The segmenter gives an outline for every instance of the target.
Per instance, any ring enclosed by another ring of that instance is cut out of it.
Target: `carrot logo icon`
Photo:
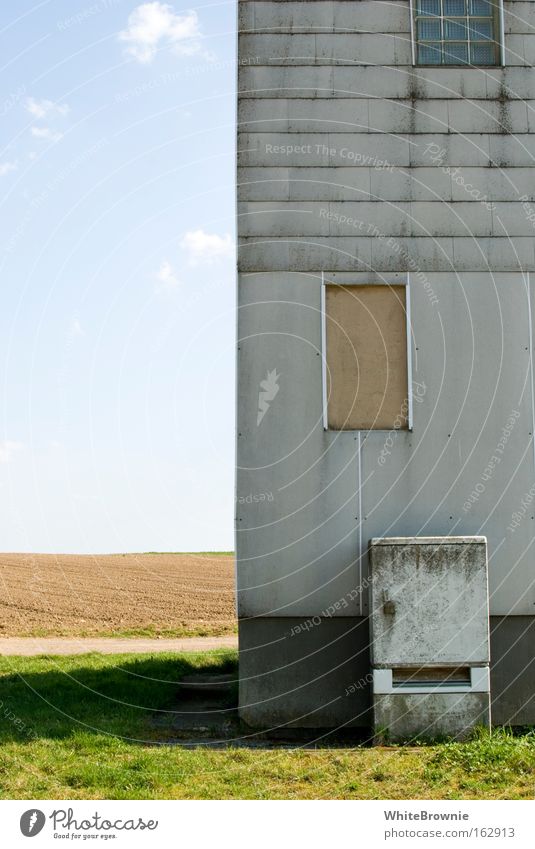
[[[279,390],[278,380],[280,376],[275,369],[267,372],[267,376],[265,380],[260,381],[260,390],[258,400],[257,427],[259,426],[270,406],[270,404],[276,396]]]
[[[44,813],[37,809],[30,809],[23,813],[20,819],[20,828],[23,835],[28,837],[32,837],[40,833],[45,824],[46,818]]]

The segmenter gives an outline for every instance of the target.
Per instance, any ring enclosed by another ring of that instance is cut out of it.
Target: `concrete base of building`
[[[363,618],[259,618],[239,621],[240,668],[240,716],[248,724],[258,727],[340,728],[367,727],[371,726],[370,703],[370,689],[371,673],[369,655],[368,620]]]
[[[373,711],[374,719],[374,740],[379,743],[387,741],[396,742],[408,741],[416,737],[424,739],[445,736],[460,740],[465,739],[475,727],[482,726],[490,727],[490,694],[484,693],[385,694],[375,695]]]
[[[371,703],[371,672],[369,654],[369,631],[367,618],[268,617],[241,620],[239,624],[240,664],[240,717],[249,725],[264,729],[277,727],[346,729],[372,726]],[[493,724],[535,725],[535,616],[506,617],[491,617],[491,711]]]
[[[491,709],[493,724],[518,726],[535,724],[535,616],[497,616],[490,619],[491,633]]]

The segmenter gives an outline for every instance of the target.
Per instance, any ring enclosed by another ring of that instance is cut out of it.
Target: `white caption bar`
[[[463,847],[491,845],[534,849],[533,826],[535,802],[492,801],[470,802],[418,801],[404,802],[354,801],[96,801],[0,801],[2,844],[7,847],[29,846],[42,847],[72,844],[126,847],[134,846],[166,848],[188,845],[198,849],[228,847],[235,849],[292,849],[299,846],[328,846],[341,842],[344,847],[419,846]]]

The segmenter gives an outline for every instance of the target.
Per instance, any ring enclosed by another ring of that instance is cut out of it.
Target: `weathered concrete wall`
[[[532,3],[506,2],[505,67],[488,69],[411,67],[409,0],[379,2],[367,0],[298,2],[240,2],[239,136],[238,215],[242,271],[338,269],[402,270],[403,262],[391,249],[377,251],[374,238],[394,236],[428,271],[455,268],[459,270],[526,270],[535,267],[533,225],[518,198],[532,192],[516,169],[532,165],[535,152],[533,93],[535,89],[535,30]],[[365,222],[365,231],[339,223],[343,216]],[[489,256],[485,240],[491,236],[500,241]],[[350,167],[353,172],[347,184],[338,170]],[[298,249],[312,240],[314,250]],[[433,250],[440,239],[441,252]]]
[[[315,615],[335,604],[337,617],[366,612],[367,558],[367,542],[372,536],[465,535],[480,533],[488,537],[491,613],[532,614],[535,609],[532,551],[535,521],[524,507],[535,478],[531,433],[533,429],[532,341],[530,331],[530,304],[535,301],[533,286],[521,274],[412,274],[411,291],[413,339],[413,431],[340,432],[323,430],[320,302],[321,274],[280,273],[241,275],[238,325],[239,345],[237,522],[239,616]],[[278,392],[259,426],[257,416],[260,383],[273,368],[279,373]],[[339,282],[398,283],[403,275],[332,274],[327,278]]]
[[[281,724],[291,727],[327,728],[340,727],[347,723],[356,727],[371,727],[371,679],[369,649],[369,624],[366,618],[323,619],[319,617],[267,617],[241,620],[239,625],[240,653],[240,701],[242,718],[252,726],[269,727]],[[526,616],[491,617],[491,711],[493,724],[525,725],[533,723],[535,712],[535,691],[533,683],[535,675],[535,618]]]
[[[368,625],[367,620],[356,618],[317,618],[311,620],[293,617],[268,617],[240,621],[239,628],[240,651],[240,717],[251,726],[268,727],[278,726],[312,728],[332,728],[367,727],[371,725],[370,702],[370,675]]]
[[[505,616],[503,617],[491,617],[491,676],[492,716],[494,724],[526,725],[535,723],[535,616]]]
[[[534,534],[533,373],[532,301],[535,293],[526,273],[535,268],[535,184],[531,176],[535,153],[535,50],[535,2],[505,0],[506,68],[414,68],[410,65],[408,0],[239,1],[238,203],[239,277],[237,542],[238,598],[242,643],[254,634],[273,634],[275,654],[280,648],[280,618],[323,616],[349,621],[367,612],[367,541],[371,536],[482,533],[489,539],[491,611],[497,615],[529,616],[535,611],[532,556]],[[414,432],[324,432],[322,424],[321,280],[350,283],[404,283],[411,276]],[[492,686],[500,691],[494,719],[502,722],[521,695],[523,721],[535,721],[535,704],[525,701],[530,686],[525,676],[507,683],[495,672]],[[243,698],[258,704],[249,715],[262,718],[262,694],[280,694],[279,675],[272,674],[242,687]],[[298,724],[308,698],[278,700],[278,715]],[[275,368],[276,392],[257,424],[261,385]],[[242,669],[249,671],[271,661],[270,649],[258,649],[255,657],[242,653]],[[316,657],[299,661],[301,681],[314,678]],[[514,632],[504,625],[494,651],[507,652]],[[323,717],[337,722],[338,705]],[[524,660],[534,654],[523,641]]]

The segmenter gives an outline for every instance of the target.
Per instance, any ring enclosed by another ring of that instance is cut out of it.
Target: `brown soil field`
[[[22,554],[0,554],[0,636],[191,636],[202,635],[213,636],[233,633],[236,629],[234,593],[234,557],[227,554],[189,553],[182,554],[64,555]]]

